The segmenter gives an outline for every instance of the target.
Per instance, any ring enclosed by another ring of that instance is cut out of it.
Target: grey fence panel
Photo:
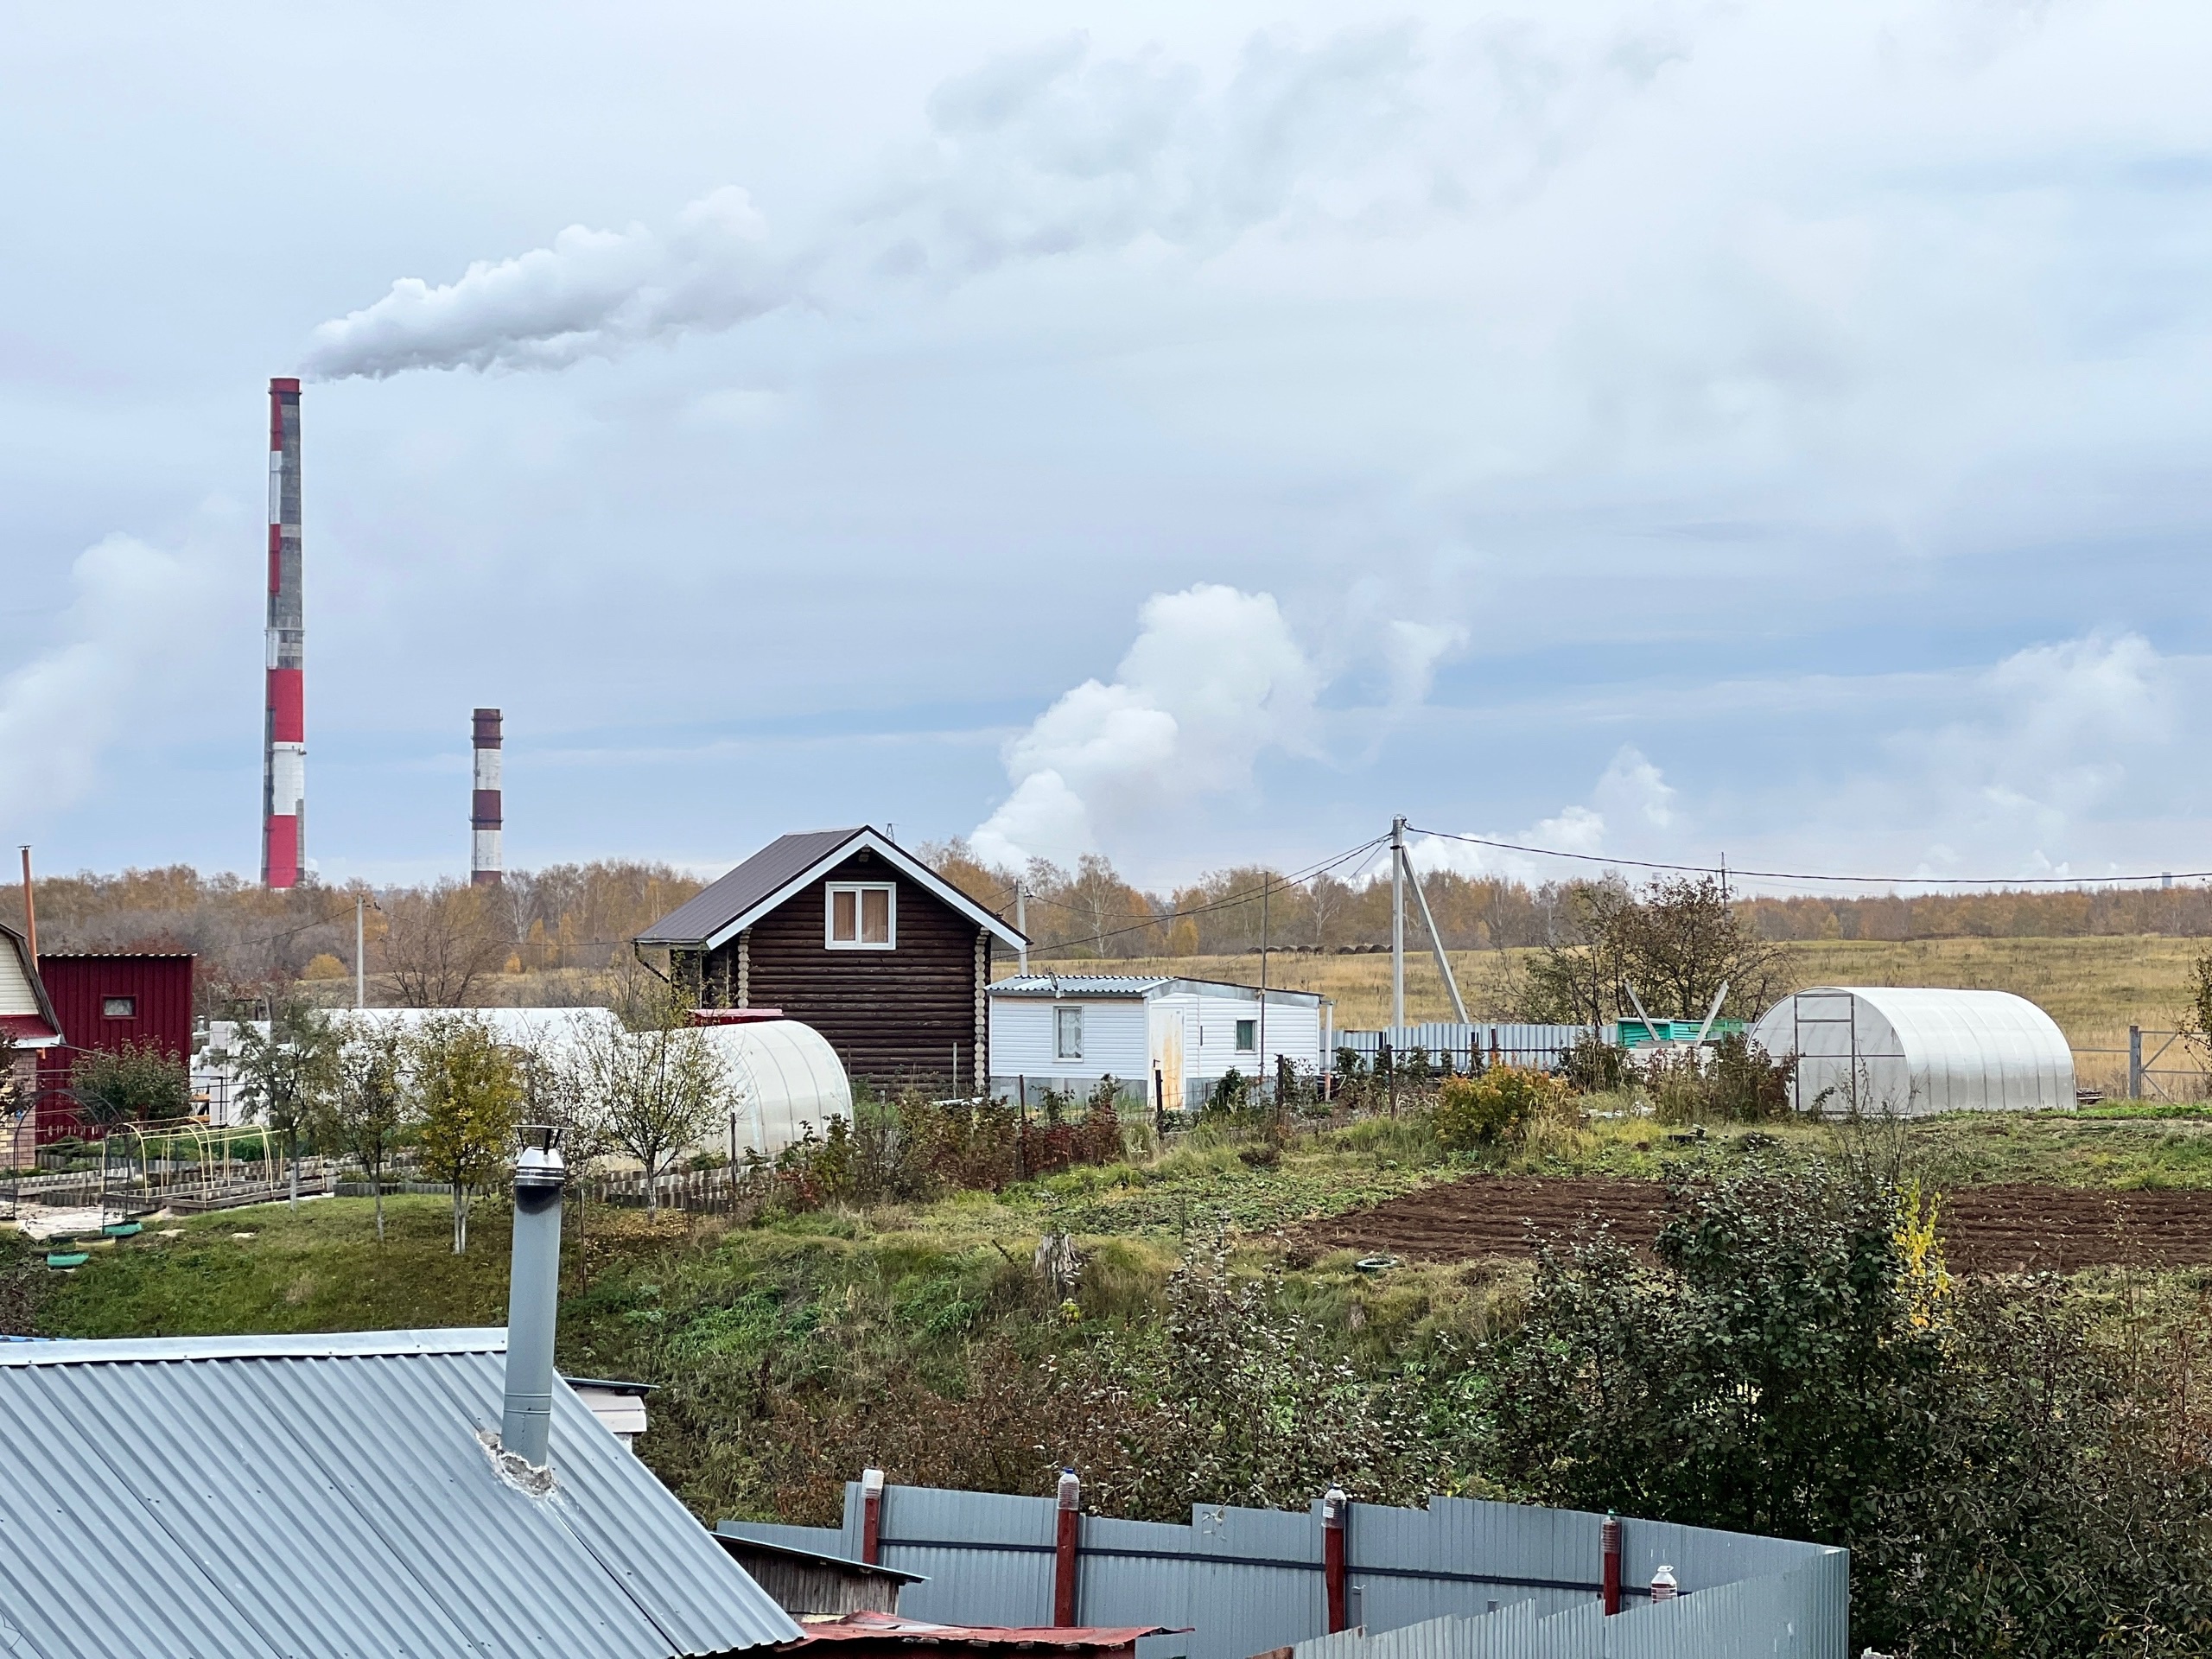
[[[1603,1516],[1439,1497],[1424,1511],[1353,1504],[1346,1538],[1348,1613],[1362,1630],[1328,1637],[1319,1503],[1301,1513],[1199,1506],[1187,1526],[1085,1516],[1080,1531],[1077,1617],[1083,1624],[1190,1626],[1187,1634],[1145,1639],[1140,1659],[1246,1659],[1277,1648],[1297,1648],[1300,1659],[1565,1659],[1586,1654],[1630,1659],[1847,1659],[1848,1560],[1846,1553],[1803,1543],[1624,1518],[1622,1558],[1628,1611],[1606,1621],[1599,1608]],[[1054,1499],[895,1487],[884,1491],[880,1559],[930,1580],[903,1592],[902,1611],[948,1624],[1037,1625],[1051,1622],[1057,1515]],[[861,1554],[860,1489],[849,1485],[844,1529],[747,1529],[850,1555]],[[1649,1580],[1660,1565],[1671,1566],[1683,1594],[1654,1609],[1648,1601]]]
[[[1189,1526],[1085,1516],[1081,1526],[1077,1605],[1078,1622],[1096,1626],[1122,1627],[1155,1624],[1183,1628],[1198,1623],[1193,1603],[1193,1565],[1186,1558],[1193,1545]],[[1175,1653],[1188,1653],[1189,1640],[1178,1637],[1172,1648]]]
[[[898,1486],[885,1489],[879,1539],[881,1564],[925,1575],[929,1582],[910,1586],[901,1594],[900,1611],[918,1618],[950,1624],[1020,1626],[1045,1626],[1052,1624],[1053,1557],[1057,1510],[1054,1499]],[[845,1530],[859,1554],[861,1507],[859,1487],[849,1484]]]
[[[1460,1024],[1443,1021],[1375,1030],[1342,1030],[1335,1033],[1333,1045],[1372,1058],[1387,1042],[1396,1054],[1420,1048],[1434,1059],[1449,1055],[1458,1068],[1467,1069],[1473,1056],[1497,1058],[1507,1063],[1541,1068],[1554,1067],[1592,1028],[1580,1026],[1497,1022]]]
[[[1327,1621],[1319,1503],[1303,1514],[1228,1507],[1202,1507],[1193,1510],[1193,1572],[1192,1659],[1248,1659],[1248,1656],[1289,1645],[1325,1631]]]

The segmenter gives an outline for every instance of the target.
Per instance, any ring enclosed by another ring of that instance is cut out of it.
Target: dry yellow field
[[[2083,1081],[2107,1084],[2123,1070],[2128,1025],[2169,1032],[2177,1025],[2190,964],[2208,947],[2202,940],[2151,936],[1941,940],[1899,942],[1802,941],[1785,946],[1790,974],[1797,984],[1919,985],[2007,990],[2028,998],[2050,1013],[2075,1046]],[[1387,953],[1350,955],[1274,954],[1269,957],[1269,983],[1332,995],[1338,1028],[1376,1028],[1388,1020],[1389,965]],[[1493,1017],[1513,1004],[1508,983],[1533,951],[1452,952],[1453,969],[1474,1018]],[[1257,955],[1155,959],[1110,963],[1058,963],[1065,972],[1160,973],[1253,984],[1260,977]],[[1408,949],[1407,1015],[1411,1022],[1449,1020],[1450,1007],[1431,956]],[[2177,1045],[2164,1064],[2189,1066]]]

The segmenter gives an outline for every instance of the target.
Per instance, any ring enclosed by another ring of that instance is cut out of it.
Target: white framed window
[[[833,950],[893,950],[896,942],[895,887],[892,883],[826,883],[825,947]]]
[[[1054,1010],[1055,1058],[1063,1060],[1083,1058],[1083,1007],[1077,1006],[1057,1006]]]
[[[1235,1021],[1235,1051],[1241,1053],[1257,1053],[1257,1022],[1255,1019],[1239,1019]]]

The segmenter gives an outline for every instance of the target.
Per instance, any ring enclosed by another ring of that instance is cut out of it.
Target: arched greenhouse
[[[2066,1038],[2047,1013],[2022,997],[2005,992],[1924,988],[1824,987],[1798,991],[1769,1010],[1751,1033],[1751,1041],[1776,1058],[1796,1057],[1792,1102],[1801,1109],[1834,1114],[1853,1109],[1915,1116],[1955,1110],[2066,1109],[2075,1105],[2074,1061]]]

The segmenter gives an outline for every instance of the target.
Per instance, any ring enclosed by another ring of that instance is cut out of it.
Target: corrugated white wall
[[[1236,1048],[1236,1025],[1242,1020],[1260,1020],[1261,1003],[1256,994],[1249,999],[1182,993],[1160,997],[1161,1005],[1183,1011],[1185,1021],[1185,1071],[1187,1077],[1211,1081],[1236,1068],[1249,1078],[1264,1072],[1271,1077],[1277,1055],[1286,1056],[1297,1065],[1318,1068],[1321,1057],[1319,1007],[1269,1002],[1265,1014],[1265,1052]]]
[[[989,1011],[992,1073],[997,1078],[1096,1077],[1109,1073],[1132,1082],[1150,1077],[1146,1001],[1138,998],[1064,998],[1057,1002],[1045,997],[992,997]],[[1084,1055],[1080,1060],[1063,1060],[1055,1054],[1054,1009],[1062,1006],[1080,1006],[1084,1011]]]

